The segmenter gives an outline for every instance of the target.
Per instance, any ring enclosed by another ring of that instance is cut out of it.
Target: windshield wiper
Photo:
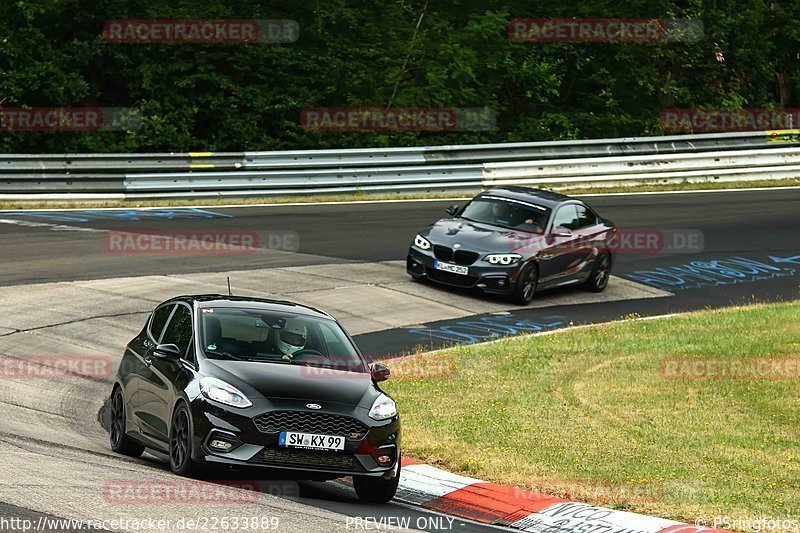
[[[246,359],[235,356],[227,352],[223,351],[209,349],[205,349],[204,352],[207,354],[225,357],[228,358],[239,361],[247,361],[250,359]]]

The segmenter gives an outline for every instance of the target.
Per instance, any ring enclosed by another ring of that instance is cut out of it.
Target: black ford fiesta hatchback
[[[180,475],[189,475],[201,465],[274,468],[300,479],[323,480],[352,475],[357,495],[364,501],[385,502],[394,498],[400,475],[400,422],[396,404],[377,384],[389,377],[389,370],[381,364],[368,364],[340,323],[322,311],[289,302],[214,295],[177,297],[156,307],[140,334],[127,345],[112,391],[110,440],[113,451],[136,457],[148,448],[169,454],[171,470]]]

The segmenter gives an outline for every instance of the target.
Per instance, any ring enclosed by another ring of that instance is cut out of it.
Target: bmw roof
[[[487,190],[478,195],[477,198],[484,196],[491,196],[502,197],[535,203],[545,207],[552,208],[566,201],[575,200],[568,196],[550,191],[518,186],[506,186],[502,187],[498,187]]]

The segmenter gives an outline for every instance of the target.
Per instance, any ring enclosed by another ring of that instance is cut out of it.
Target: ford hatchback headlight
[[[240,408],[246,408],[253,405],[251,401],[240,391],[231,385],[219,379],[211,377],[203,377],[200,381],[200,390],[204,397],[229,406]]]
[[[384,420],[395,417],[397,414],[397,408],[395,402],[385,394],[382,394],[376,398],[369,412],[369,417],[375,420]]]

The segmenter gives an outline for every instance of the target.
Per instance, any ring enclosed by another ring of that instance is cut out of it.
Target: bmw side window
[[[179,304],[164,333],[161,344],[175,344],[179,349],[181,354],[186,354],[191,344],[192,334],[192,320],[191,311],[186,307]]]
[[[577,205],[578,219],[579,228],[585,228],[590,227],[597,224],[597,217],[590,209],[585,206],[581,205]]]
[[[553,226],[553,228],[564,227],[574,231],[579,228],[578,213],[575,204],[569,204],[559,208],[556,214]]]
[[[154,311],[150,325],[149,332],[152,337],[157,343],[172,310],[175,304],[170,304],[159,308]]]

